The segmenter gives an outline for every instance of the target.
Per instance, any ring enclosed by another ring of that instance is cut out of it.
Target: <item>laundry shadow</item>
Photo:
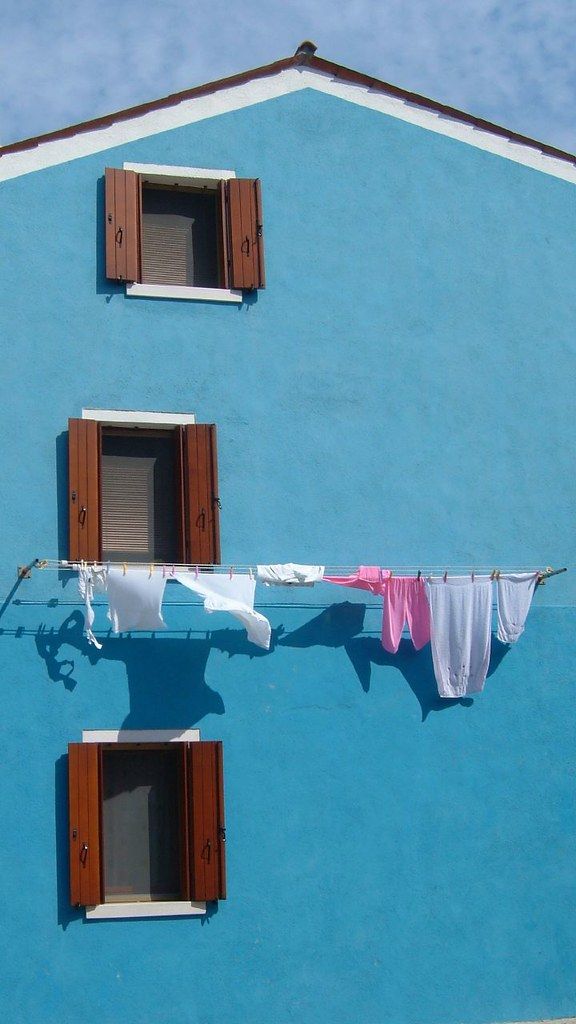
[[[422,650],[416,651],[411,641],[402,638],[397,654],[386,652],[378,638],[356,637],[347,642],[345,648],[364,691],[368,693],[371,683],[372,665],[395,667],[401,672],[420,704],[423,723],[432,711],[442,711],[457,705],[468,707],[475,703],[471,697],[443,698],[439,695],[433,668],[430,646],[426,645]],[[510,648],[493,641],[488,676],[494,672]]]
[[[419,702],[423,723],[431,712],[445,710],[456,705],[468,707],[474,703],[471,697],[448,699],[439,697],[429,645],[420,651],[415,650],[411,641],[407,639],[401,640],[398,652],[392,655],[384,649],[379,638],[359,636],[363,629],[366,605],[342,601],[325,609],[317,616],[294,631],[279,638],[278,645],[303,648],[313,646],[344,647],[364,691],[369,692],[373,665],[394,667],[401,672]],[[488,675],[494,673],[509,647],[493,641]]]
[[[445,710],[456,705],[469,706],[474,702],[470,697],[448,699],[439,697],[429,645],[417,652],[409,640],[402,639],[397,654],[385,652],[379,638],[362,636],[366,608],[364,604],[345,601],[331,605],[306,623],[286,635],[281,626],[272,632],[272,640],[269,652],[257,647],[248,641],[242,629],[223,629],[206,632],[203,638],[136,637],[129,635],[109,636],[100,650],[89,644],[84,635],[84,619],[80,611],[73,611],[57,629],[40,627],[35,636],[37,651],[45,664],[50,679],[62,683],[69,692],[75,688],[76,652],[93,664],[106,660],[123,662],[126,668],[131,708],[122,724],[123,728],[171,728],[177,723],[187,727],[196,724],[208,714],[224,714],[225,708],[222,696],[206,684],[205,675],[210,651],[214,649],[227,654],[252,658],[267,657],[278,647],[306,648],[316,646],[331,648],[344,647],[364,691],[370,691],[373,665],[393,667],[401,672],[419,702],[424,722],[431,711]],[[488,675],[492,675],[510,648],[493,640]]]
[[[76,609],[56,628],[39,627],[35,636],[36,649],[45,664],[49,679],[63,684],[68,691],[73,691],[78,683],[77,658],[86,658],[92,666],[101,661],[117,661],[125,664],[130,700],[130,710],[121,728],[171,728],[176,724],[188,727],[195,725],[208,714],[224,714],[225,708],[222,696],[206,684],[205,675],[209,654],[212,649],[234,656],[257,658],[271,653],[249,642],[243,630],[227,629],[208,631],[200,638],[190,636],[181,638],[123,635],[106,637],[101,650],[88,643],[84,633],[84,615]],[[271,651],[282,631],[282,627],[272,633]]]
[[[334,648],[345,646],[348,641],[363,631],[366,608],[365,604],[343,601],[329,606],[307,623],[278,639],[278,645],[296,648],[303,648],[315,646],[322,646]]]
[[[50,679],[62,683],[67,690],[73,691],[78,682],[76,668],[78,657],[85,658],[94,666],[101,661],[117,661],[125,664],[130,700],[130,710],[122,724],[122,728],[169,728],[178,725],[190,727],[209,714],[223,714],[225,709],[222,697],[206,684],[205,669],[212,644],[209,639],[135,638],[131,636],[110,637],[100,650],[89,644],[84,635],[84,616],[78,611],[73,611],[58,628],[48,630],[41,626],[35,637],[36,648],[45,665]]]

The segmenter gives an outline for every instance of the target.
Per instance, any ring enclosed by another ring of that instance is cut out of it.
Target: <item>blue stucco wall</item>
[[[3,668],[3,752],[0,785],[3,841],[2,1017],[25,1023],[154,1024],[476,1024],[576,1014],[572,968],[574,960],[574,572],[551,581],[537,593],[525,635],[510,651],[495,642],[487,690],[473,700],[441,703],[435,694],[429,647],[416,655],[407,641],[396,658],[381,651],[379,601],[326,585],[293,594],[258,592],[276,633],[270,654],[251,647],[225,617],[207,617],[171,585],[163,637],[108,638],[100,654],[85,645],[74,581],[41,572],[12,591],[17,563],[66,553],[66,423],[86,406],[186,411],[218,424],[223,557],[229,563],[284,560],[394,564],[574,564],[574,477],[573,470],[576,187],[566,182],[334,98],[306,91],[6,182],[0,195],[0,230],[11,246],[2,266],[2,493],[0,646]],[[207,738],[224,739],[230,896],[205,919],[89,922],[67,905],[66,744],[90,729],[194,726]],[[130,298],[103,277],[102,173],[122,160],[226,168],[263,179],[268,288],[240,307]]]

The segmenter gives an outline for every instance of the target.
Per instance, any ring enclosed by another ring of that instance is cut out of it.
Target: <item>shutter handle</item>
[[[122,243],[123,234],[123,230],[121,226],[117,230],[115,238],[116,242],[116,243],[119,247]]]
[[[82,506],[80,510],[79,517],[79,521],[81,526],[83,526],[84,525],[86,520],[87,510],[86,506]]]
[[[250,252],[250,240],[247,235],[241,245],[241,252],[248,256]]]
[[[88,852],[88,846],[85,842],[81,847],[80,856],[80,860],[83,865],[85,864],[87,858]]]

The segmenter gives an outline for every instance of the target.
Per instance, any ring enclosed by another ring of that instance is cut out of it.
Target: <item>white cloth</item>
[[[95,592],[105,592],[107,585],[107,571],[104,567],[90,566],[80,564],[78,572],[78,587],[80,595],[85,604],[85,634],[89,643],[95,646],[98,650],[102,650],[102,645],[96,638],[92,629],[95,617],[95,613],[92,606],[92,602]]]
[[[431,642],[434,670],[440,696],[446,698],[456,698],[471,693],[480,692],[483,688],[489,666],[491,638],[492,592],[490,576],[476,576],[473,582],[470,576],[465,577],[431,578],[426,581],[431,617]]]
[[[539,574],[535,572],[529,573],[512,573],[500,574],[497,583],[498,626],[497,635],[499,640],[505,643],[511,644],[516,642],[524,630],[526,620]]]
[[[293,586],[312,586],[323,578],[325,566],[303,565],[292,563],[285,564],[257,565],[257,572],[258,580],[268,586],[272,585]]]
[[[114,632],[118,633],[133,630],[146,630],[152,631],[167,628],[160,612],[166,583],[162,570],[157,568],[153,570],[128,567],[125,574],[121,567],[111,567],[108,572],[107,588],[109,603],[108,617],[112,624]]]
[[[267,650],[270,646],[271,628],[269,621],[262,615],[254,610],[255,580],[246,575],[229,575],[213,573],[199,573],[197,577],[193,570],[184,572],[176,572],[175,577],[180,583],[203,598],[205,610],[210,613],[221,611],[229,612],[243,623],[247,631],[248,639],[255,644]]]

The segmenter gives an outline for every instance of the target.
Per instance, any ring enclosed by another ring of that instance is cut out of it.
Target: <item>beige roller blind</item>
[[[171,431],[160,437],[139,436],[137,430],[123,432],[103,433],[101,464],[101,508],[102,554],[103,559],[134,561],[174,561],[177,556],[175,451],[174,436]]]

